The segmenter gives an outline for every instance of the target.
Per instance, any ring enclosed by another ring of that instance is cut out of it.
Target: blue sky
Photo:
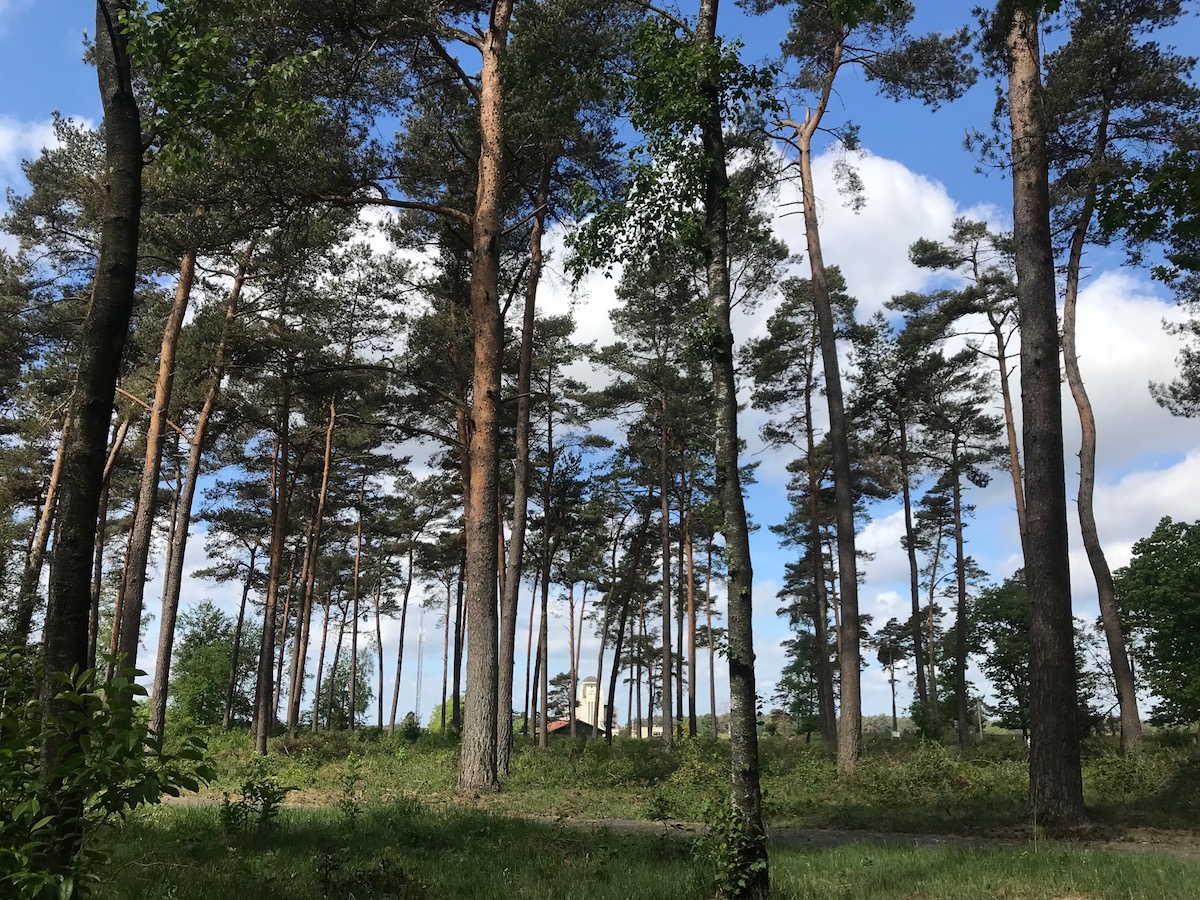
[[[1006,227],[1011,199],[1009,182],[998,174],[982,177],[961,142],[968,127],[987,127],[995,98],[991,83],[981,82],[962,100],[934,112],[914,103],[897,104],[879,97],[853,73],[840,86],[830,116],[858,121],[865,154],[857,163],[866,187],[867,207],[856,215],[843,205],[831,181],[832,155],[819,157],[817,169],[826,262],[841,267],[865,318],[897,292],[929,288],[929,277],[907,262],[907,245],[920,236],[944,238],[955,216],[967,214]],[[1161,516],[1200,519],[1200,426],[1170,416],[1151,401],[1146,384],[1172,377],[1177,344],[1161,329],[1161,321],[1180,317],[1163,289],[1110,254],[1091,257],[1080,305],[1079,338],[1084,375],[1096,407],[1100,441],[1096,503],[1100,534],[1114,568],[1127,562],[1132,542],[1149,533]],[[9,88],[0,98],[0,181],[21,190],[19,163],[49,140],[51,111],[95,122],[100,116],[93,71],[81,62],[84,33],[93,30],[94,6],[84,0],[0,0],[0,74]],[[860,546],[877,554],[866,566],[861,605],[880,624],[907,607],[907,567],[898,540],[901,528],[896,504],[879,504],[859,537]],[[997,582],[1019,566],[1015,516],[1007,473],[997,471],[989,488],[970,493],[978,512],[968,531],[969,551]],[[779,644],[787,632],[773,614],[786,557],[765,527],[755,536],[755,593],[760,692],[769,697],[782,661]],[[584,340],[611,340],[607,314],[613,305],[612,282],[590,277],[573,297],[552,259],[547,283],[545,313],[561,312],[573,304]],[[753,410],[743,416],[742,429],[761,468],[747,499],[755,519],[765,526],[782,520],[785,455],[763,451],[756,435],[761,419]],[[730,4],[723,9],[726,33],[743,38],[751,59],[770,55],[782,34],[782,16],[751,20]],[[1095,615],[1095,589],[1072,521],[1072,577],[1077,615]],[[943,1],[918,3],[918,26],[944,28],[967,24],[964,4]],[[778,202],[776,229],[795,253],[803,249],[803,231],[794,207],[795,191],[785,185]],[[440,641],[428,612],[423,717],[437,700]],[[864,710],[883,713],[891,705],[885,677],[876,665],[864,677]],[[1073,405],[1066,408],[1068,497],[1076,494],[1078,432]],[[753,315],[735,323],[739,341],[759,333],[775,303],[769,300]],[[185,584],[184,604],[209,596],[230,607],[235,599],[214,585]],[[1184,51],[1200,51],[1195,15],[1171,34],[1172,42]],[[565,669],[565,620],[555,620],[552,632],[552,673]],[[407,663],[401,710],[412,707],[414,667]],[[394,666],[396,626],[385,629],[386,670]],[[188,565],[201,566],[203,539],[193,534]],[[414,628],[405,657],[412,661],[417,642]],[[585,642],[583,659],[595,659],[594,643]],[[140,662],[145,669],[153,665],[149,648]],[[147,645],[156,641],[157,627],[151,624]]]

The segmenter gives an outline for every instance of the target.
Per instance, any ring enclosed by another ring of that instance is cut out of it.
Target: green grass
[[[650,838],[582,834],[471,811],[430,811],[410,802],[365,810],[352,826],[335,810],[285,810],[271,826],[232,836],[222,831],[216,807],[163,807],[141,815],[103,836],[112,853],[111,876],[96,895],[134,900],[247,900],[276,897],[300,900],[311,898],[517,898],[574,897],[591,899],[697,897],[704,894],[689,844],[665,836]]]
[[[633,836],[582,833],[468,810],[430,810],[410,801],[366,809],[352,822],[336,810],[286,810],[271,827],[231,836],[222,831],[215,807],[153,808],[98,836],[113,856],[95,896],[140,900],[253,900],[260,898],[347,900],[409,898],[413,900],[564,897],[585,900],[664,900],[712,897],[706,866],[689,840],[667,835]],[[1200,864],[1154,855],[1130,855],[1044,844],[1025,849],[893,848],[859,845],[817,851],[778,847],[771,850],[773,895],[781,900],[875,900],[985,900],[1194,899],[1200,879]]]
[[[657,741],[555,741],[545,751],[520,743],[502,793],[464,800],[454,793],[458,749],[452,741],[427,735],[414,742],[365,730],[354,733],[304,734],[273,739],[266,767],[283,784],[297,789],[289,802],[336,804],[351,759],[358,757],[365,796],[376,803],[415,799],[432,806],[468,806],[501,814],[587,818],[703,820],[706,807],[727,793],[729,763],[727,743],[701,740],[682,741],[672,753]],[[986,835],[1022,827],[1027,790],[1026,749],[1021,739],[994,736],[961,752],[956,746],[868,736],[858,770],[850,777],[838,776],[833,756],[825,748],[796,739],[765,736],[762,742],[762,782],[769,825]],[[1089,742],[1084,761],[1085,796],[1093,821],[1108,828],[1148,827],[1196,830],[1200,825],[1200,755],[1193,744],[1174,746],[1151,744],[1137,757],[1121,757],[1110,742]],[[209,791],[213,797],[236,789],[253,755],[246,735],[217,733],[210,741],[219,775]]]

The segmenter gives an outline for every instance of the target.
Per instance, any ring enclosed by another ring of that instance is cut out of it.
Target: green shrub
[[[204,744],[196,737],[178,739],[174,753],[159,752],[148,738],[145,720],[136,698],[147,693],[132,680],[139,672],[128,671],[103,684],[92,669],[54,676],[60,687],[49,705],[36,700],[42,680],[40,668],[21,652],[0,649],[0,819],[0,895],[27,898],[50,896],[69,898],[83,894],[104,862],[104,854],[90,838],[96,827],[143,804],[157,803],[163,794],[177,795],[181,789],[196,790],[212,773],[204,759]],[[58,746],[58,762],[50,773],[41,772],[41,747]]]

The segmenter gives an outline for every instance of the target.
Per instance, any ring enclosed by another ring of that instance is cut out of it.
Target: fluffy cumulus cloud
[[[35,121],[20,121],[7,116],[0,116],[0,174],[5,184],[16,185],[23,183],[21,168],[22,161],[36,157],[44,147],[54,146],[56,141],[51,120]],[[5,10],[0,7],[0,16]]]

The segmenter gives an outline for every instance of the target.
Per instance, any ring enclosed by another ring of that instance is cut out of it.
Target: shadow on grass
[[[702,895],[688,843],[668,839],[575,833],[480,813],[427,811],[412,803],[366,810],[353,819],[332,810],[286,810],[271,827],[230,835],[222,831],[215,807],[157,809],[105,834],[113,862],[100,895],[142,900],[153,898],[227,900],[278,897],[300,900],[311,898],[511,898],[577,897],[581,900],[690,897]]]

